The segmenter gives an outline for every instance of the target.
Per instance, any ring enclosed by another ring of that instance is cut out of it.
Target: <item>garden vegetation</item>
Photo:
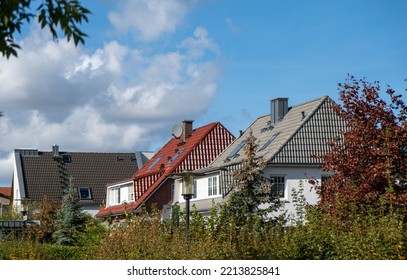
[[[193,209],[187,239],[185,232],[185,212],[176,205],[173,210],[173,220],[161,221],[161,212],[154,210],[134,215],[129,213],[124,224],[107,224],[90,217],[84,217],[76,210],[68,207],[73,200],[65,199],[65,205],[56,205],[46,199],[36,206],[38,210],[33,218],[41,221],[41,226],[29,228],[21,234],[0,242],[0,259],[30,259],[53,260],[79,259],[110,260],[179,260],[188,259],[211,260],[242,259],[327,260],[377,259],[394,260],[406,259],[407,253],[407,121],[407,108],[399,95],[389,88],[386,92],[391,101],[387,103],[379,98],[380,86],[378,82],[373,84],[349,77],[347,83],[340,85],[341,104],[336,109],[346,122],[347,129],[342,138],[332,144],[332,152],[324,158],[324,169],[334,171],[335,175],[322,186],[313,180],[322,200],[316,205],[307,205],[303,195],[303,182],[299,181],[297,190],[292,190],[297,212],[292,217],[271,215],[279,206],[261,171],[265,163],[256,157],[257,146],[256,139],[250,134],[245,147],[246,156],[241,169],[236,172],[235,178],[239,183],[226,198],[225,203],[213,206],[210,216],[204,217]],[[67,223],[74,223],[71,233]],[[76,193],[67,191],[67,195],[72,196]],[[264,202],[271,207],[265,208]],[[73,212],[77,217],[69,216]]]

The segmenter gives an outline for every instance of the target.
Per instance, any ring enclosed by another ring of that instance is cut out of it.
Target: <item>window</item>
[[[150,170],[162,159],[163,155],[160,156],[149,166],[147,170]]]
[[[167,164],[169,165],[170,164],[176,160],[179,156],[185,149],[182,149],[177,152],[176,153],[168,162]]]
[[[79,198],[82,200],[91,200],[92,198],[91,192],[90,188],[86,187],[80,187],[79,189],[78,187]]]
[[[226,158],[229,159],[237,155],[241,148],[246,144],[246,140],[244,140],[229,154],[230,155]]]
[[[71,163],[72,161],[71,156],[69,155],[63,155],[62,158],[63,162],[66,163]]]
[[[113,188],[115,189],[110,189],[109,201],[109,205],[116,205],[120,204],[120,188]]]
[[[280,198],[284,198],[285,196],[285,177],[283,176],[272,176],[270,177],[271,185],[271,189],[273,196],[279,197]]]
[[[171,201],[174,201],[175,191],[175,187],[173,182],[171,185]]]
[[[129,186],[128,191],[128,201],[134,201],[134,186],[132,185],[133,186]]]
[[[197,197],[197,180],[194,180],[193,187],[193,197],[191,198],[196,199]]]
[[[212,196],[217,195],[217,190],[218,186],[217,181],[217,177],[211,177],[209,178],[208,179],[208,196]]]
[[[280,133],[278,133],[274,134],[259,150],[260,151],[266,149],[276,138],[279,134]]]

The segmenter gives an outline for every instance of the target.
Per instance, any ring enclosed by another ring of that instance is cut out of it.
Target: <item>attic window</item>
[[[276,138],[279,134],[280,133],[278,133],[274,134],[259,150],[260,151],[266,149]]]
[[[229,155],[227,158],[228,159],[232,158],[232,157],[236,156],[241,149],[246,143],[246,140],[243,140]]]
[[[182,149],[180,150],[169,160],[167,164],[170,164],[176,160],[179,156],[185,149]]]
[[[71,163],[72,160],[70,155],[63,155],[62,158],[63,162],[66,163]]]
[[[80,187],[79,189],[78,187],[79,197],[82,200],[91,200],[92,198],[91,191],[89,187]]]
[[[162,159],[163,155],[160,156],[149,166],[147,170],[150,170]]]

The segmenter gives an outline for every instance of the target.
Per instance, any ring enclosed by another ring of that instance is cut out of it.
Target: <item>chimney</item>
[[[183,136],[182,140],[185,141],[192,135],[193,129],[193,120],[184,120],[183,123]]]
[[[53,158],[54,157],[59,157],[59,146],[56,144],[55,143],[52,147]]]
[[[288,111],[288,98],[276,98],[271,100],[271,125],[273,126],[282,120],[287,113]]]

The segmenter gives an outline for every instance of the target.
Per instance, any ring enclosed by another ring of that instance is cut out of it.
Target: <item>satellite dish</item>
[[[173,126],[171,130],[172,134],[175,138],[179,138],[182,134],[183,132],[183,128],[181,124],[177,124]]]

